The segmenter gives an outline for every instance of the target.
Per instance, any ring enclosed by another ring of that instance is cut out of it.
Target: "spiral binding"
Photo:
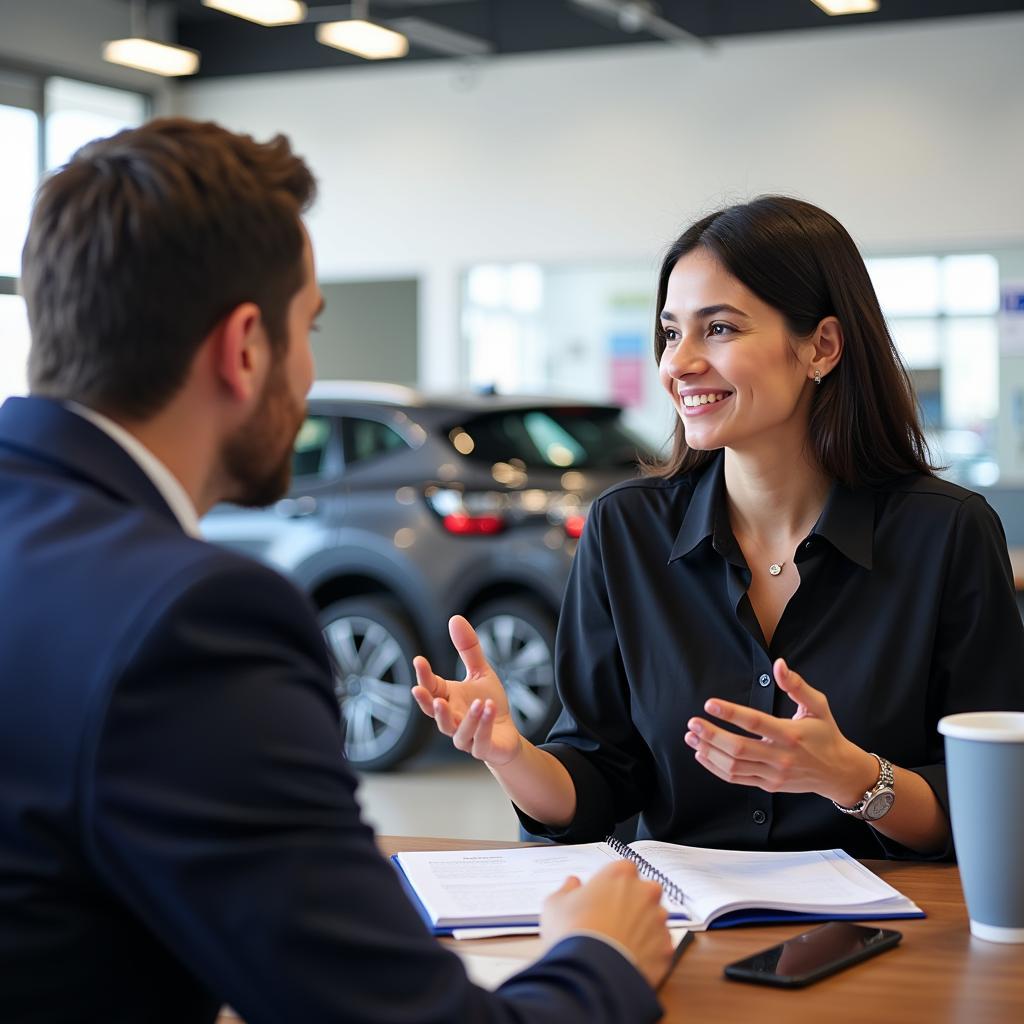
[[[605,841],[618,855],[636,865],[640,876],[658,882],[670,900],[685,909],[686,903],[685,894],[681,888],[640,854],[616,837],[608,836]]]

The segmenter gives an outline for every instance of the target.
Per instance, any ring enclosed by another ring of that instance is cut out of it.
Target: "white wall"
[[[1024,241],[1024,133],[1019,130],[1024,91],[1024,15],[1013,15],[741,38],[704,50],[660,45],[494,60],[471,69],[444,62],[191,82],[182,88],[181,111],[263,135],[287,132],[321,178],[323,195],[310,221],[324,277],[421,276],[421,382],[441,387],[457,380],[458,270],[481,260],[583,261],[621,259],[649,261],[689,219],[726,202],[773,190],[804,196],[837,214],[864,247],[877,251]]]
[[[122,0],[0,0],[0,69],[6,64],[27,65],[40,70],[96,80],[103,83],[152,93],[156,113],[170,112],[174,105],[174,87],[159,77],[106,63],[101,56],[103,42],[131,35],[130,5]],[[171,21],[169,8],[161,3],[150,3],[149,32],[156,38],[165,39]]]

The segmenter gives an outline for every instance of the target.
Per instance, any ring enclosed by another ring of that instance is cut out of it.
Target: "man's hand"
[[[825,695],[812,687],[780,658],[773,665],[776,682],[798,707],[792,719],[781,719],[735,703],[714,699],[708,700],[703,708],[709,714],[755,735],[751,738],[738,735],[701,718],[690,719],[684,741],[696,751],[696,760],[714,775],[728,782],[760,788],[768,792],[815,793],[849,807],[857,802],[878,778],[878,764],[874,757],[845,738],[833,718]]]
[[[434,674],[426,658],[419,656],[412,661],[418,682],[411,692],[420,709],[435,720],[438,730],[451,738],[455,747],[495,766],[507,765],[519,754],[523,740],[513,721],[504,687],[487,660],[474,630],[463,616],[454,616],[449,623],[450,637],[468,671],[463,681],[449,680]]]
[[[541,934],[544,940],[552,944],[569,934],[582,930],[600,933],[618,942],[631,953],[638,969],[652,987],[657,987],[669,968],[673,949],[667,926],[667,913],[661,906],[662,888],[657,882],[639,880],[634,864],[622,861],[606,866],[583,886],[577,877],[570,877],[563,886],[546,899],[541,919]]]

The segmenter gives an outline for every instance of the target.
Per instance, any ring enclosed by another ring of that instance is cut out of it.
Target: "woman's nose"
[[[688,374],[702,371],[707,368],[706,360],[694,344],[683,338],[674,346],[665,349],[662,360],[662,367],[671,377],[679,379]]]

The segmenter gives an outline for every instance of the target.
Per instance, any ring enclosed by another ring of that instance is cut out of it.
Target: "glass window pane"
[[[20,273],[21,252],[27,231],[33,195],[38,179],[38,118],[34,112],[23,108],[0,105],[0,139],[2,143],[2,158],[0,162],[0,276],[17,277]]]
[[[941,261],[942,295],[942,309],[949,314],[994,314],[999,308],[999,271],[997,259],[989,254],[948,256]]]
[[[96,138],[107,136],[125,128],[137,126],[146,119],[147,103],[145,96],[135,92],[55,77],[47,80],[45,89],[46,115],[46,157],[48,170],[61,166],[84,144]]]
[[[944,327],[945,340],[942,373],[942,397],[944,426],[984,432],[998,413],[999,379],[998,334],[996,321],[992,318],[957,318],[946,321]]]
[[[939,312],[940,287],[939,260],[935,257],[903,257],[899,258],[878,258],[865,261],[883,311],[888,316],[923,316],[934,315]]]
[[[941,347],[938,321],[931,319],[893,319],[889,323],[893,338],[900,355],[908,369],[935,368],[941,366]]]
[[[29,329],[24,301],[20,296],[0,294],[0,401],[11,395],[18,395],[27,393],[27,363],[29,347]]]

